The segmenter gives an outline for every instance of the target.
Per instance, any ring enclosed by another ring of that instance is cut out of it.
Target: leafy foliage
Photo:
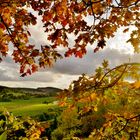
[[[1,122],[1,132],[2,136],[4,131],[7,135],[7,139],[37,139],[41,138],[46,137],[53,140],[57,139],[68,140],[82,139],[87,140],[116,140],[139,139],[140,135],[140,128],[139,124],[140,120],[140,81],[140,77],[139,73],[140,69],[140,63],[128,63],[117,66],[114,68],[109,68],[108,61],[104,61],[100,67],[96,69],[95,73],[90,77],[84,74],[76,81],[72,82],[68,89],[63,90],[59,95],[60,103],[61,108],[46,108],[47,112],[43,114],[38,117],[40,123],[32,119],[17,118],[7,112],[0,116]],[[131,83],[127,82],[130,77],[133,82]]]
[[[80,130],[82,130],[81,137],[90,139],[106,140],[106,139],[110,140],[115,139],[113,140],[124,139],[138,139],[140,136],[139,131],[140,133],[140,128],[139,124],[140,118],[140,99],[139,101],[140,93],[139,83],[140,77],[139,72],[140,68],[140,64],[136,63],[127,63],[116,67],[111,69],[108,66],[108,62],[104,61],[101,67],[98,68],[93,76],[89,77],[83,74],[78,80],[73,82],[67,90],[64,90],[60,96],[60,99],[64,99],[59,103],[63,106],[67,106],[69,109],[69,111],[75,108],[77,109],[77,117],[80,122]],[[136,82],[130,83],[125,79],[131,78]],[[78,137],[78,135],[74,135],[74,136]]]
[[[79,129],[81,128],[79,127],[81,122],[79,121],[81,120],[78,120],[77,110],[75,109],[66,109],[66,111],[65,109],[59,118],[57,130],[56,128],[52,133],[51,138],[54,140],[62,139],[64,138],[68,140],[69,140],[76,135],[78,135],[82,133],[83,132]]]
[[[59,58],[72,56],[81,58],[87,53],[86,45],[96,43],[96,47],[92,49],[95,53],[106,46],[106,41],[115,35],[115,34],[120,27],[124,27],[124,33],[128,33],[130,27],[133,27],[130,37],[127,42],[130,42],[134,48],[135,52],[139,53],[140,51],[139,45],[140,41],[140,12],[140,0],[34,0],[0,0],[0,62],[6,56],[9,50],[12,51],[12,57],[15,62],[20,64],[20,72],[22,77],[29,75],[38,70],[39,67],[52,66],[53,62]],[[90,77],[84,74],[76,81],[73,81],[69,88],[64,90],[60,95],[61,100],[60,105],[66,107],[59,119],[58,127],[55,131],[52,126],[53,133],[48,132],[49,136],[52,134],[52,139],[88,139],[111,140],[140,139],[140,128],[139,124],[140,120],[140,74],[140,68],[138,63],[126,63],[111,69],[108,66],[108,62],[104,61],[101,67],[97,68],[94,75]],[[21,120],[6,112],[5,113],[0,121],[1,139],[6,139],[6,133],[7,135],[7,139],[39,139],[41,136],[42,130],[39,123],[31,119],[26,120]],[[48,43],[45,45],[41,45],[40,49],[29,41],[32,34],[29,29],[29,27],[37,24],[37,16],[42,16],[42,21]],[[74,44],[72,47],[69,41],[70,36],[74,36]],[[63,54],[58,51],[60,47],[64,47],[65,52]],[[128,78],[129,79],[133,80],[133,83],[127,83]]]
[[[1,55],[0,57],[0,61],[2,61],[2,57],[7,55],[8,50],[13,50],[12,54],[14,61],[20,63],[21,66],[20,69],[21,76],[26,76],[24,75],[30,74],[38,70],[38,66],[43,67],[47,66],[51,66],[53,62],[62,57],[57,48],[61,46],[66,48],[65,56],[67,57],[73,54],[77,57],[81,58],[86,52],[86,47],[88,43],[91,44],[97,42],[97,47],[93,48],[96,53],[100,48],[104,48],[106,45],[106,40],[114,36],[117,29],[121,27],[125,27],[124,33],[128,32],[130,26],[134,26],[133,30],[130,37],[131,38],[127,40],[133,45],[135,52],[139,52],[139,42],[140,34],[139,30],[140,26],[139,11],[140,4],[139,0],[70,0],[35,0],[37,1],[29,0],[0,0],[0,51]],[[30,43],[29,39],[32,34],[28,27],[31,25],[37,25],[37,17],[38,15],[42,17],[42,21],[46,34],[47,32],[46,38],[50,43],[43,46],[39,49],[35,47],[35,45]],[[73,34],[75,43],[73,47],[69,43],[69,36]],[[90,18],[90,23],[85,20]],[[34,14],[35,10],[39,15]],[[11,43],[13,44],[13,48],[11,49]]]
[[[36,140],[40,138],[41,138],[41,134],[44,130],[45,127],[43,128],[40,123],[30,118],[22,119],[24,118],[17,118],[13,116],[13,115],[6,111],[2,114],[0,114],[0,133],[3,133],[0,136],[1,139],[4,140],[8,139],[9,140],[15,140],[19,139],[18,140],[22,139],[26,140],[30,139],[31,140]]]
[[[6,109],[5,108],[10,112],[12,112],[14,116],[29,116],[34,118],[35,116],[36,120],[40,115],[41,117],[42,113],[47,113],[47,112],[51,113],[52,111],[48,110],[52,108],[55,109],[57,107],[57,103],[56,105],[52,102],[56,101],[56,99],[51,97],[45,97],[43,98],[31,98],[27,100],[27,98],[25,101],[25,98],[12,100],[9,102],[0,102],[0,112],[2,112]],[[46,102],[45,104],[43,103]],[[51,116],[50,114],[49,116]],[[47,118],[49,118],[48,116]]]
[[[0,140],[6,140],[7,138],[7,136],[6,131],[4,132],[0,135]]]

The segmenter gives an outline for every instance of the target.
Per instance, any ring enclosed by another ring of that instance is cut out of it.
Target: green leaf
[[[4,132],[0,135],[0,140],[7,140],[7,135],[6,131]]]

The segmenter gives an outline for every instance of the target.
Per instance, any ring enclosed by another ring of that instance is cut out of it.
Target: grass
[[[11,102],[0,102],[0,111],[4,111],[2,110],[6,109],[10,112],[11,112],[16,116],[34,116],[42,113],[46,111],[48,107],[49,108],[55,106],[52,102],[56,99],[52,97],[46,97],[44,98],[34,98],[27,100],[22,100],[24,99],[19,100],[18,98],[18,100],[14,100]],[[48,102],[48,101],[52,103],[44,104],[42,103],[46,101]]]

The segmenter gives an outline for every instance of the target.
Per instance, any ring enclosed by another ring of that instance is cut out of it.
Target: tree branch
[[[119,77],[117,78],[110,84],[102,88],[105,89],[110,88],[114,86],[121,78],[125,72],[127,67],[127,64],[124,69],[120,75],[121,76],[117,76]]]
[[[104,89],[109,88],[114,86],[114,84],[116,84],[120,79],[123,75],[125,71],[127,66],[132,65],[139,65],[140,67],[140,63],[126,63],[121,65],[120,65],[111,69],[103,75],[103,76],[100,81],[95,83],[96,84],[92,86],[87,89],[88,90],[93,88],[97,88],[96,89],[100,87],[102,83],[102,82],[107,75],[113,71],[122,67],[125,67],[123,71],[119,77],[107,86],[105,87],[101,87]]]
[[[22,51],[19,47],[19,42],[16,42],[13,37],[12,35],[12,31],[11,30],[4,21],[2,15],[0,15],[1,22],[3,23],[11,39],[13,43],[20,53],[21,55],[25,60],[27,64],[31,64],[29,62],[22,52]]]
[[[136,116],[126,119],[126,122],[122,129],[121,129],[117,132],[114,134],[110,136],[113,137],[118,134],[126,128],[128,123],[130,122],[128,121],[135,119],[135,118],[139,118],[140,116],[140,114],[136,115]]]

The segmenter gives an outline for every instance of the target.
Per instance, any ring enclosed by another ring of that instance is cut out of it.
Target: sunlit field
[[[56,106],[53,103],[53,101],[56,99],[53,97],[47,97],[43,98],[34,98],[27,100],[20,99],[19,101],[19,99],[11,101],[12,102],[0,102],[0,111],[2,111],[6,109],[11,112],[16,116],[34,116],[42,113],[46,111],[48,107],[52,106]]]

